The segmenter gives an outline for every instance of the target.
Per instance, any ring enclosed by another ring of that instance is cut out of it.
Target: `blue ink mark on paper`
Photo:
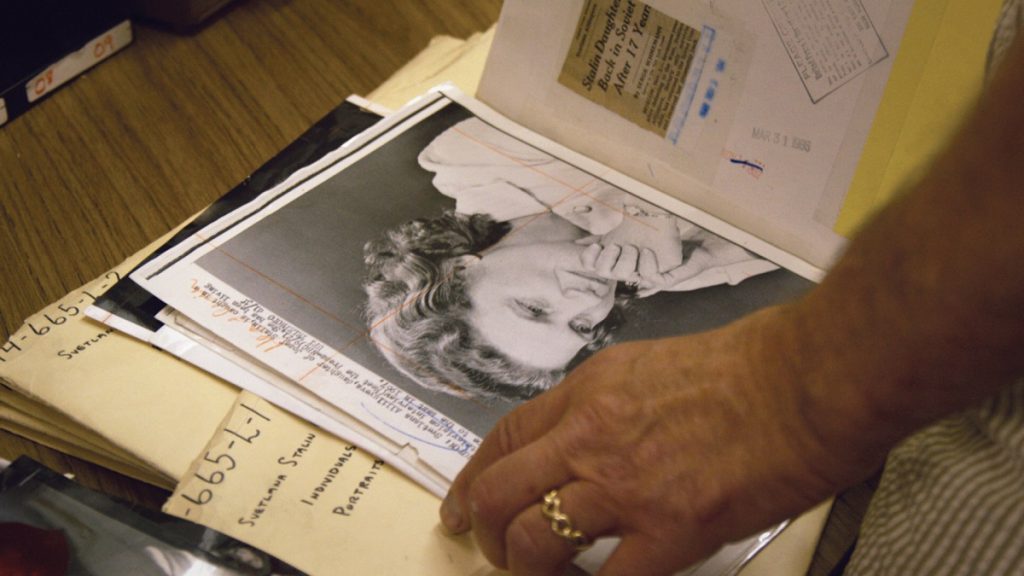
[[[708,58],[715,40],[716,32],[714,28],[704,25],[702,30],[691,66],[685,83],[673,114],[673,118],[666,137],[674,144],[678,144],[678,140],[687,120],[691,106],[695,98],[698,85]]]
[[[759,172],[764,172],[764,167],[758,163],[738,158],[733,158],[729,160],[732,164],[734,164],[750,168]]]
[[[702,118],[706,118],[710,111],[710,106],[707,102],[703,102],[701,106],[699,112],[699,116]]]
[[[716,72],[722,72],[724,71],[726,66],[726,62],[725,60],[720,58],[717,62],[715,68]]]
[[[404,436],[426,445],[436,448],[444,450],[452,451],[460,455],[467,456],[472,443],[467,439],[453,430],[450,422],[445,426],[441,426],[453,435],[455,435],[460,442],[465,445],[463,448],[457,448],[425,440],[421,437],[409,433],[396,427],[373,413],[362,401],[360,405],[364,410],[368,414],[387,427]]]

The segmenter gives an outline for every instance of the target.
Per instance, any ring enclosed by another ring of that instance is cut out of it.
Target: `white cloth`
[[[420,154],[418,160],[423,169],[436,173],[432,183],[440,192],[456,200],[456,212],[465,214],[482,213],[502,222],[550,211],[593,235],[604,235],[619,226],[629,211],[636,210],[651,214],[661,214],[674,218],[681,241],[699,245],[712,257],[709,266],[699,273],[664,289],[672,291],[685,291],[721,284],[734,285],[752,276],[777,269],[776,265],[754,255],[740,247],[683,219],[674,216],[594,176],[553,157],[474,118],[469,118],[440,133]]]

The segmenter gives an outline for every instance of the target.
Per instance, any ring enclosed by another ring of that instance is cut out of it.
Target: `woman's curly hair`
[[[446,210],[440,217],[413,220],[385,232],[382,237],[364,245],[364,259],[367,269],[364,289],[368,297],[366,313],[372,341],[391,364],[424,387],[456,395],[521,400],[530,398],[558,383],[569,368],[550,370],[529,367],[514,361],[482,339],[467,320],[471,305],[466,289],[465,271],[475,257],[499,241],[512,227],[507,223],[497,222],[485,214],[465,215]],[[617,303],[612,312],[595,330],[596,336],[587,348],[590,353],[610,344],[612,329],[622,322],[621,303]]]

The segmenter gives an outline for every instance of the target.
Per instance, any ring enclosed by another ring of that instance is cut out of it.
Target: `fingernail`
[[[457,500],[449,493],[443,501],[440,510],[440,515],[442,523],[447,530],[454,535],[464,531],[464,518]]]

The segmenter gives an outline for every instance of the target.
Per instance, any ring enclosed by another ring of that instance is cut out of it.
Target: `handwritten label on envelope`
[[[164,507],[166,512],[213,528],[264,550],[311,574],[490,574],[492,570],[468,537],[449,537],[439,525],[437,513],[439,500],[388,466],[353,445],[327,433],[249,393],[242,393],[216,434],[201,453]]]

